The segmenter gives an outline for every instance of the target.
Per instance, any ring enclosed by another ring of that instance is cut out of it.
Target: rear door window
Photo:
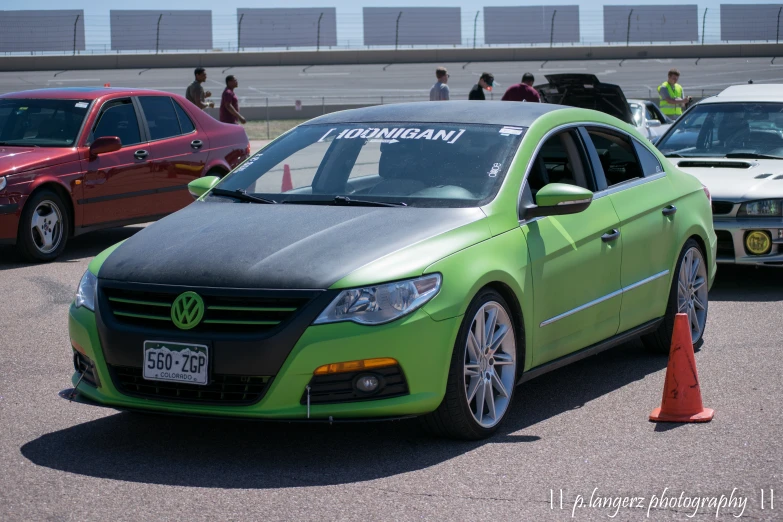
[[[173,102],[175,109],[179,122],[182,134],[187,134],[192,132],[195,130],[195,126],[190,118],[187,114],[185,110],[175,101]]]
[[[182,134],[178,117],[176,113],[172,100],[167,96],[141,96],[139,99],[143,110],[150,134],[151,140],[158,140],[176,136]]]
[[[142,142],[136,111],[130,98],[110,102],[104,107],[94,128],[91,141],[101,137],[111,136],[115,136],[119,138],[123,146],[127,146],[137,144]]]
[[[607,186],[610,187],[643,177],[644,173],[637,157],[633,143],[630,137],[619,132],[597,127],[587,127],[587,132],[598,155],[602,169],[606,179]]]

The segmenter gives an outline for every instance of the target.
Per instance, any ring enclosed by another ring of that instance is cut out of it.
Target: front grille
[[[712,211],[713,215],[721,215],[730,214],[735,204],[732,202],[722,201],[718,201],[712,200]]]
[[[118,366],[108,366],[115,385],[122,393],[133,396],[175,402],[214,403],[224,405],[246,405],[258,402],[263,396],[271,383],[272,377],[267,376],[222,375],[213,373],[211,382],[207,385],[198,385],[183,383],[156,381],[147,380],[143,378],[143,372],[141,368]]]
[[[205,312],[200,324],[188,331],[204,333],[255,333],[269,331],[283,324],[308,302],[310,298],[284,297],[231,296],[206,295],[199,293],[204,301]],[[125,324],[162,330],[179,331],[172,321],[171,314],[172,303],[182,291],[167,292],[105,287],[103,289],[109,307],[116,321]]]
[[[73,362],[75,371],[82,375],[81,383],[87,383],[97,388],[98,380],[94,372],[94,365],[91,360],[79,352],[75,350],[73,352]]]
[[[398,365],[393,367],[381,368],[368,371],[352,372],[313,376],[309,384],[310,390],[310,404],[325,404],[374,400],[401,396],[409,393],[406,379]],[[355,389],[353,385],[354,379],[360,375],[371,374],[379,377],[384,386],[376,392],[371,394],[363,393]],[[303,405],[307,404],[307,391],[306,388],[300,402]]]
[[[729,257],[733,259],[735,256],[733,238],[730,232],[723,230],[716,230],[717,242],[717,257]]]

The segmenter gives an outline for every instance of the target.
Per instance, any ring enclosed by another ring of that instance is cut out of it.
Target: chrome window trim
[[[635,289],[662,277],[665,276],[671,272],[667,269],[654,275],[644,279],[594,300],[568,311],[546,320],[540,323],[540,327],[543,327],[579,312],[629,291]]]

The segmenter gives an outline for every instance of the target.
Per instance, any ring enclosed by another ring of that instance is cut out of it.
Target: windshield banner
[[[464,133],[466,129],[452,130],[437,129],[431,128],[427,129],[411,128],[371,128],[359,128],[345,129],[335,136],[334,139],[368,139],[373,142],[394,143],[402,139],[416,139],[441,140],[453,145]],[[317,141],[321,142],[325,141],[338,128],[332,128]]]

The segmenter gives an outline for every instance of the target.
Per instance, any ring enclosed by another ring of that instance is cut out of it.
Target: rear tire
[[[492,289],[484,289],[473,299],[463,319],[452,354],[444,399],[435,411],[420,418],[421,423],[425,430],[435,435],[457,439],[476,440],[488,437],[496,431],[504,419],[512,404],[517,377],[517,333],[511,310],[501,295]]]
[[[19,251],[26,260],[33,262],[49,262],[61,255],[64,250],[70,234],[70,216],[67,207],[59,195],[54,191],[45,189],[37,192],[27,201],[22,212],[18,232],[17,243]]]
[[[658,328],[652,333],[642,336],[642,342],[651,350],[658,353],[669,354],[674,327],[675,317],[678,312],[688,313],[691,320],[691,331],[694,348],[700,348],[703,343],[703,334],[705,329],[708,309],[708,299],[707,295],[708,280],[706,259],[699,244],[693,239],[689,239],[685,244],[678,258],[676,271],[673,278],[664,318]]]

